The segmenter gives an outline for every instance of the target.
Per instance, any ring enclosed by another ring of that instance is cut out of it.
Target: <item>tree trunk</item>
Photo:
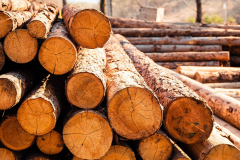
[[[5,55],[3,50],[3,46],[1,42],[0,43],[0,72],[5,64]]]
[[[105,0],[100,0],[100,11],[105,14],[106,14],[105,7]]]
[[[100,160],[118,159],[129,160],[136,160],[134,152],[129,148],[121,145],[113,145],[109,150],[106,155],[99,159]]]
[[[110,36],[111,28],[110,22],[109,21],[107,17],[102,13],[97,10],[93,9],[85,9],[80,6],[74,5],[66,5],[63,9],[63,19],[66,26],[71,35],[77,44],[85,48],[91,48],[89,49],[99,48],[103,47],[103,46],[108,40]]]
[[[221,135],[223,133],[222,132],[214,128],[213,131],[211,135],[205,142],[193,144],[182,144],[184,149],[185,150],[187,154],[189,154],[192,159],[197,160],[207,160],[205,159],[212,160],[218,160],[235,159],[239,159],[239,157],[240,151],[225,137]]]
[[[207,83],[203,84],[205,85],[212,88],[218,88],[233,89],[240,89],[240,82],[228,82],[226,83]]]
[[[66,4],[67,6],[67,0],[63,0],[63,8]]]
[[[29,35],[28,30],[24,29],[18,29],[14,31],[13,31],[7,35],[4,41],[4,50],[7,56],[13,61],[17,63],[27,63],[33,60],[35,57],[37,53],[38,49],[38,43],[37,39],[33,38]]]
[[[203,28],[181,29],[162,29],[150,28],[152,29],[146,28],[114,28],[112,29],[115,35],[116,34],[120,34],[126,37],[163,37],[167,36],[171,37],[182,36],[204,37],[209,37],[228,36],[240,36],[240,31],[238,30],[231,30],[211,28]]]
[[[199,82],[204,83],[211,83],[228,82],[238,82],[240,78],[240,71],[225,71],[221,70],[223,71],[197,71],[195,74],[194,79]]]
[[[106,68],[106,55],[105,50],[100,48],[94,49],[88,49],[80,48],[78,52],[77,60],[75,65],[71,73],[70,74],[66,83],[66,95],[70,103],[75,106],[86,109],[91,109],[97,107],[103,100],[105,95],[106,89],[106,83],[107,79],[105,74]]]
[[[215,89],[218,93],[222,93],[234,98],[240,98],[240,89],[227,89],[219,88],[215,88]]]
[[[106,0],[106,15],[111,16],[112,16],[112,0]]]
[[[202,4],[201,0],[196,0],[197,11],[196,22],[201,23],[202,23]]]
[[[219,51],[222,51],[222,46],[220,45],[135,45],[139,50],[146,53],[151,52],[191,52],[195,51],[202,52]]]
[[[222,51],[218,52],[182,52],[158,53],[145,53],[148,57],[152,59],[156,62],[166,62],[171,61],[175,62],[180,61],[229,61],[229,56],[230,58],[229,52],[225,51]]]
[[[166,68],[173,69],[175,69],[180,66],[220,66],[220,65],[219,61],[203,61],[201,62],[156,62],[157,64],[162,66]]]
[[[189,158],[189,156],[178,146],[175,142],[171,140],[171,142],[173,146],[173,150],[172,155],[169,160],[191,160],[191,158]]]
[[[20,101],[25,94],[31,90],[34,84],[39,76],[36,74],[35,70],[31,69],[22,68],[22,69],[10,72],[0,75],[0,88],[2,97],[1,95],[0,98],[0,110],[5,110],[10,109],[20,102]]]
[[[50,30],[54,22],[57,17],[58,13],[58,8],[57,6],[53,4],[49,4],[44,9],[40,11],[35,15],[33,17],[30,22],[29,22],[27,27],[30,35],[34,38],[41,39],[46,39],[48,34],[49,32],[50,34]]]
[[[22,127],[25,130],[29,133],[35,135],[43,135],[48,133],[52,130],[53,130],[56,124],[56,122],[59,116],[62,105],[62,100],[64,91],[62,90],[64,87],[64,83],[62,77],[58,77],[49,74],[44,80],[43,80],[30,92],[21,105],[18,111],[17,116],[19,123]]]
[[[205,101],[192,90],[186,86],[180,81],[167,72],[167,69],[156,64],[151,59],[146,56],[135,47],[127,41],[123,36],[117,35],[117,39],[119,40],[127,54],[128,54],[137,70],[144,78],[147,83],[154,91],[157,95],[161,103],[164,107],[164,116],[163,123],[166,130],[172,137],[179,141],[186,143],[196,143],[201,142],[205,140],[209,137],[213,127],[213,116],[211,110]]]
[[[0,21],[1,27],[0,34],[0,38],[1,38],[5,37],[8,33],[15,30],[15,29],[23,27],[31,18],[33,15],[33,13],[31,12],[26,11],[22,12],[10,12],[2,11],[4,12],[0,12],[0,17],[1,17]]]
[[[63,149],[64,145],[63,138],[61,134],[54,130],[52,130],[52,131],[42,136],[38,136],[36,141],[37,147],[38,145],[39,150],[45,154],[52,155],[60,153]]]
[[[1,123],[0,130],[0,139],[3,144],[7,147],[13,150],[20,151],[28,148],[34,144],[36,136],[30,134],[24,130],[22,128],[19,124],[16,116],[10,116],[2,121]]]
[[[239,46],[240,44],[240,37],[128,37],[130,38],[126,38],[134,45],[148,45],[152,44],[165,45],[224,45]]]
[[[149,137],[145,138],[141,140],[138,147],[138,151],[143,160],[150,160],[158,159],[161,157],[162,160],[168,160],[171,156],[173,148],[170,138],[162,131],[161,130]]]
[[[66,73],[70,71],[73,67],[75,63],[77,55],[77,51],[75,46],[73,42],[71,40],[70,36],[67,31],[66,28],[62,22],[57,22],[59,23],[54,24],[51,30],[51,32],[48,36],[46,40],[45,40],[40,48],[38,57],[39,61],[44,68],[49,72],[56,75],[61,75]]]
[[[73,111],[68,115],[66,123],[64,126],[63,131],[63,137],[65,144],[72,154],[79,158],[86,159],[98,159],[104,156],[108,151],[111,146],[111,145],[113,138],[113,134],[110,126],[105,116],[95,111],[89,110],[82,110],[76,109],[78,110]]]
[[[144,81],[143,77],[138,73],[130,59],[126,54],[117,39],[112,35],[109,40],[104,47],[106,51],[107,60],[107,64],[106,71],[108,81],[107,82],[107,95],[108,117],[110,121],[112,127],[118,135],[128,139],[136,140],[148,137],[153,134],[158,130],[161,125],[162,119],[162,108],[159,103],[157,98],[153,92],[147,85]]]

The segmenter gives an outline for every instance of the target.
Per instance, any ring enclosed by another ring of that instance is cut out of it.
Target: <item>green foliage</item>
[[[189,23],[196,23],[196,19],[192,17],[190,17],[184,20],[186,21],[184,22]]]
[[[229,18],[228,16],[227,22],[230,23],[236,23],[236,19],[232,16],[230,16]]]
[[[215,14],[208,16],[210,15],[205,14],[203,17],[203,23],[212,24],[222,24],[223,22],[223,18],[218,15],[219,14]]]

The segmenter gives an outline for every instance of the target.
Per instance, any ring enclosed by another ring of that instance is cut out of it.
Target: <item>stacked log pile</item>
[[[191,160],[195,157],[210,158],[216,156],[221,160],[225,156],[238,159],[240,153],[239,136],[228,130],[224,126],[214,123],[214,113],[231,124],[239,128],[238,113],[232,112],[233,119],[217,110],[217,102],[213,104],[206,100],[205,96],[199,95],[192,89],[176,78],[165,68],[160,66],[142,53],[123,37],[111,34],[111,25],[109,19],[102,13],[97,10],[84,8],[77,5],[66,5],[63,9],[63,20],[58,19],[58,7],[53,4],[38,4],[25,0],[4,0],[0,9],[1,33],[3,40],[0,46],[0,109],[1,113],[0,124],[0,159],[27,160],[39,159],[50,160],[78,160],[89,159],[110,160],[114,159],[139,160],[159,159],[170,160]],[[195,48],[216,48],[215,52],[209,52],[202,56],[196,52],[186,53],[200,56],[199,60],[205,63],[218,63],[227,59],[229,53],[221,51],[220,45],[204,46],[199,45]],[[165,63],[169,61],[173,55],[165,55]],[[184,62],[195,60],[189,56]],[[222,111],[227,113],[227,107],[223,106]],[[178,53],[182,58],[187,56],[183,53]],[[232,110],[238,109],[236,104]],[[184,152],[192,152],[188,155]]]

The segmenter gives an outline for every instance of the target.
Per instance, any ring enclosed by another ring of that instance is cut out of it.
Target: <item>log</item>
[[[75,46],[71,40],[71,39],[63,23],[62,22],[58,22],[52,27],[51,32],[48,36],[49,37],[45,40],[40,48],[38,58],[41,65],[49,72],[56,75],[61,75],[66,73],[70,71],[73,67],[75,63],[77,55],[77,51]]]
[[[177,69],[177,67],[182,66],[220,66],[220,62],[218,61],[203,61],[199,62],[156,62],[157,64],[162,66],[166,68],[173,69]]]
[[[28,148],[34,144],[36,136],[30,134],[24,130],[22,128],[19,124],[16,116],[11,116],[6,118],[1,122],[0,131],[0,139],[3,144],[4,145],[9,148],[13,150],[20,151]]]
[[[5,160],[20,160],[22,159],[18,157],[17,154],[16,154],[12,151],[6,148],[2,147],[0,147],[0,159]]]
[[[123,47],[126,52],[133,62],[137,70],[143,77],[149,86],[151,88],[152,88],[157,95],[160,101],[164,108],[164,113],[163,124],[166,131],[170,136],[179,141],[190,144],[204,141],[209,137],[213,127],[213,115],[211,110],[206,102],[192,90],[186,86],[180,81],[170,74],[167,69],[156,64],[156,63],[146,56],[135,47],[131,44],[121,35],[116,35],[117,39],[119,40]]]
[[[239,157],[240,151],[225,137],[221,136],[221,131],[218,130],[214,128],[212,133],[211,135],[205,142],[193,144],[182,144],[185,150],[192,159],[205,160],[205,159],[212,160],[218,160],[235,159],[239,159]]]
[[[14,12],[0,11],[0,25],[1,23],[0,38],[1,38],[5,37],[8,33],[15,30],[15,29],[23,27],[31,18],[33,15],[33,13],[31,12],[26,11],[22,12]]]
[[[195,74],[194,79],[198,81],[198,82],[205,83],[211,83],[228,82],[238,82],[240,78],[240,71],[233,71],[229,70],[231,71],[197,71]]]
[[[30,9],[28,10],[33,11],[39,11],[43,9],[44,9],[45,5],[46,4],[42,4],[42,2],[38,3],[39,2],[32,2],[31,5]],[[49,4],[48,3],[48,5],[49,5]]]
[[[0,110],[5,110],[10,109],[16,105],[18,104],[25,94],[31,90],[38,77],[35,70],[31,69],[28,69],[24,67],[24,68],[10,72],[0,75],[0,91],[1,89],[0,96]]]
[[[171,37],[180,36],[184,36],[203,37],[208,37],[231,36],[240,36],[240,32],[239,30],[235,30],[217,29],[208,28],[200,29],[194,29],[196,28],[188,29],[164,29],[150,28],[152,29],[146,28],[114,28],[112,29],[115,35],[116,34],[120,34],[126,37],[163,37],[167,36]]]
[[[215,88],[215,89],[218,93],[222,93],[234,98],[240,98],[240,89],[227,89],[219,88]]]
[[[205,85],[212,88],[218,88],[233,89],[240,89],[240,82],[228,82],[226,83],[207,83],[203,84]]]
[[[106,73],[107,77],[107,94],[106,96],[108,116],[111,126],[118,135],[131,140],[137,140],[148,137],[153,134],[158,130],[161,125],[162,121],[162,107],[159,103],[157,98],[153,91],[148,87],[143,78],[137,71],[129,57],[127,56],[118,40],[112,35],[109,40],[104,47],[106,51],[107,61]]]
[[[222,51],[222,46],[218,45],[135,45],[139,50],[146,53],[151,52],[191,52],[195,51],[202,52],[219,51]]]
[[[110,149],[113,138],[113,134],[110,126],[105,116],[96,111],[88,110],[81,110],[77,109],[77,110],[72,111],[68,116],[65,124],[63,130],[63,139],[65,144],[72,154],[79,158],[86,159],[98,159],[104,156],[108,151]]]
[[[106,89],[106,83],[107,79],[105,74],[106,68],[106,54],[104,49],[100,48],[94,49],[90,49],[80,48],[78,52],[77,60],[75,65],[73,69],[68,77],[66,84],[66,90],[65,90],[68,101],[73,105],[82,108],[87,109],[91,109],[97,107],[103,100],[105,95]]]
[[[103,46],[108,40],[110,36],[111,28],[111,27],[110,23],[108,19],[104,14],[97,10],[93,9],[84,9],[83,7],[76,5],[65,5],[63,9],[63,14],[62,16],[65,24],[68,30],[73,38],[77,44],[85,48],[91,48],[89,49],[99,48],[103,47]]]
[[[238,65],[239,67],[240,63],[240,56],[231,56],[230,59],[231,64]]]
[[[17,63],[27,63],[33,60],[35,57],[37,53],[38,49],[38,41],[34,38],[31,37],[26,29],[17,29],[17,30],[10,32],[6,37],[4,41],[4,50],[7,56],[13,61]]]
[[[196,71],[195,71],[181,70],[177,72],[179,73],[190,78],[194,79],[194,78]],[[177,67],[177,70],[179,67],[183,67],[181,66]]]
[[[132,160],[136,160],[134,152],[129,148],[124,146],[118,145],[113,145],[109,150],[106,155],[105,155],[101,158],[98,160],[108,160],[117,159]]]
[[[35,135],[39,136],[42,135],[49,133],[55,126],[60,113],[60,111],[62,107],[62,103],[64,83],[62,79],[63,78],[58,76],[58,77],[49,74],[46,78],[41,81],[38,85],[36,85],[34,89],[28,94],[18,110],[17,114],[17,118],[21,127],[29,133]]]
[[[5,55],[3,50],[3,46],[1,42],[0,43],[0,71],[1,71],[5,63]]]
[[[173,150],[172,155],[169,160],[191,160],[191,158],[178,146],[175,142],[171,140],[172,146],[173,146]]]
[[[157,53],[145,53],[145,55],[146,55],[152,59],[157,62],[163,62],[174,61],[172,62],[181,61],[229,61],[230,57],[229,59],[230,55],[229,52],[225,51],[221,51],[217,52],[181,52]]]
[[[161,45],[222,45],[239,46],[240,44],[240,37],[128,37],[127,39],[134,45],[148,45],[152,44]]]
[[[0,11],[25,11],[29,10],[32,4],[27,0],[2,0],[0,6]]]
[[[36,141],[37,147],[38,145],[39,150],[45,154],[52,155],[60,153],[63,150],[64,144],[62,135],[55,130],[52,130],[52,131],[42,136],[38,136]]]
[[[39,151],[35,148],[29,151],[28,152],[25,157],[24,160],[65,160],[63,156],[62,158],[61,155],[55,155],[57,156],[53,155],[50,155],[52,156],[44,154]]]
[[[40,11],[32,17],[31,21],[28,24],[27,28],[29,33],[33,38],[42,39],[46,39],[48,34],[50,33],[50,29],[52,28],[53,23],[57,17],[59,9],[57,8],[59,7],[53,4],[48,4],[44,9]]]
[[[173,148],[170,139],[164,132],[160,130],[160,131],[149,137],[140,140],[138,147],[138,151],[143,160],[147,160],[152,159],[150,160],[156,159],[160,159],[160,156],[162,160],[168,160],[171,156]]]

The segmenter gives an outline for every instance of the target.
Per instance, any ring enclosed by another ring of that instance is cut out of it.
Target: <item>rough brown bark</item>
[[[229,61],[229,58],[230,56],[228,51],[221,51],[219,52],[182,52],[158,53],[145,53],[148,57],[152,59],[156,62],[169,62],[174,61],[172,62],[183,61]]]
[[[43,135],[48,133],[55,127],[57,119],[58,119],[62,105],[62,100],[64,91],[62,90],[64,87],[64,83],[62,77],[58,77],[49,74],[46,78],[39,83],[28,95],[23,102],[18,110],[17,116],[19,123],[22,127],[25,130],[29,133],[35,135]]]
[[[204,100],[193,91],[185,85],[180,81],[174,77],[163,67],[159,66],[146,56],[130,43],[126,39],[120,35],[117,35],[117,39],[119,40],[126,52],[130,57],[139,73],[143,76],[148,85],[152,88],[157,95],[161,103],[164,107],[164,116],[163,123],[166,130],[172,137],[182,142],[187,143],[194,143],[201,142],[205,140],[209,137],[213,127],[213,118],[212,111]]]
[[[232,89],[237,88],[235,89],[240,89],[240,82],[228,82],[226,83],[207,83],[203,84],[205,85],[212,88],[221,88]]]
[[[38,56],[39,61],[44,68],[49,72],[56,75],[61,75],[66,73],[70,71],[73,67],[75,63],[77,55],[77,51],[75,46],[73,42],[72,42],[69,34],[66,29],[66,28],[62,22],[58,22],[52,27],[51,32],[48,36],[46,40],[45,40],[40,48]]]
[[[97,107],[103,100],[105,95],[106,89],[106,83],[107,79],[105,74],[106,68],[106,55],[105,50],[100,48],[94,49],[90,49],[80,48],[78,52],[77,60],[76,63],[71,72],[66,83],[66,95],[70,103],[75,106],[86,109],[89,109]]]
[[[100,0],[100,11],[105,14],[106,13],[105,10],[105,0]]]
[[[112,35],[109,40],[104,47],[106,51],[107,61],[106,73],[108,78],[107,85],[107,95],[108,117],[110,121],[112,127],[117,134],[125,138],[135,140],[144,138],[149,136],[153,134],[158,130],[161,125],[162,119],[162,108],[159,103],[157,98],[153,92],[147,85],[144,81],[143,77],[138,73],[129,57],[127,56],[118,40]]]
[[[240,98],[240,89],[229,89],[219,88],[215,88],[215,89],[218,93],[222,93],[227,95],[231,97],[238,98]]]
[[[44,9],[40,11],[32,17],[31,21],[29,22],[27,27],[30,35],[34,38],[41,39],[46,39],[48,34],[50,33],[50,30],[53,24],[53,23],[57,17],[58,13],[58,9],[59,10],[57,6],[53,4],[48,4]]]
[[[77,109],[72,111],[71,111],[66,118],[66,122],[63,129],[63,139],[65,143],[65,144],[72,154],[79,158],[86,159],[98,159],[104,156],[108,151],[110,149],[113,138],[113,134],[111,128],[107,119],[105,116],[96,111],[88,110],[81,110]]]
[[[102,13],[97,10],[93,9],[84,9],[83,7],[76,5],[65,5],[63,9],[63,19],[66,26],[71,35],[77,44],[85,48],[88,48],[93,49],[99,47],[101,48],[108,40],[110,36],[111,28],[110,22],[109,21],[107,17]]]
[[[239,46],[240,44],[240,38],[238,37],[128,37],[127,39],[134,45],[147,45],[151,44],[162,45],[224,45]]]
[[[198,82],[205,83],[211,83],[228,82],[238,82],[240,78],[240,71],[228,70],[230,71],[225,70],[217,71],[212,70],[214,71],[197,71],[195,74],[194,79],[198,81]]]
[[[218,61],[203,61],[201,62],[156,62],[157,64],[162,66],[166,68],[173,69],[175,69],[180,66],[220,66],[220,62]]]
[[[203,52],[218,51],[222,51],[222,46],[220,45],[135,45],[139,50],[146,53],[151,52],[191,52],[196,51]]]
[[[5,63],[5,55],[3,50],[3,46],[1,42],[0,43],[0,71],[1,71]]]
[[[8,33],[15,30],[15,29],[23,27],[31,18],[33,15],[33,13],[31,12],[26,11],[22,12],[13,12],[1,11],[0,14],[1,19],[0,20],[1,27],[0,34],[0,38],[1,38],[5,37]]]
[[[111,30],[115,33],[113,34],[120,34],[126,37],[163,37],[167,36],[171,37],[182,36],[204,37],[226,36],[240,36],[240,31],[238,30],[234,30],[218,29],[206,28],[200,29],[202,30],[191,28],[193,29],[162,29],[150,28],[152,29],[146,28],[114,28]]]

